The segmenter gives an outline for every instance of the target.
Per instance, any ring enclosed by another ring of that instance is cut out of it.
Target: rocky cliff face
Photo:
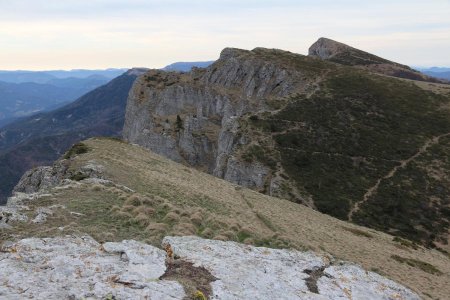
[[[237,158],[240,146],[250,144],[250,138],[242,134],[240,120],[244,115],[274,110],[272,106],[285,97],[297,92],[303,92],[308,89],[313,78],[308,77],[306,73],[280,61],[278,57],[300,57],[281,50],[257,49],[250,51],[229,48],[222,51],[220,59],[206,69],[196,69],[190,73],[183,74],[153,70],[138,78],[129,95],[123,134],[126,141],[136,143],[176,161],[186,163],[233,182],[249,187],[262,189],[269,179],[270,169],[260,162],[250,163]]]

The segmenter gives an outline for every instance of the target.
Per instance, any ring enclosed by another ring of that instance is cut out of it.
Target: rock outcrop
[[[25,239],[15,243],[4,243],[0,253],[0,297],[7,299],[25,298],[44,299],[184,299],[191,296],[187,291],[197,290],[211,299],[420,299],[414,292],[377,274],[363,270],[359,266],[344,262],[338,262],[326,257],[322,257],[310,252],[304,252],[256,247],[230,242],[213,241],[190,236],[180,237],[166,237],[163,242],[165,251],[149,245],[130,240],[120,242],[100,244],[88,236],[79,237],[67,236],[63,237],[41,239],[35,238]],[[206,279],[201,287],[195,284],[199,275]],[[180,270],[173,279],[169,274],[175,269]]]
[[[360,50],[339,42],[326,38],[320,38],[309,48],[308,55],[318,57],[322,59],[327,60],[337,61],[340,59],[342,63],[350,65],[365,65],[374,64],[391,63],[405,68],[409,68],[409,67],[392,62],[382,58]]]
[[[258,189],[262,188],[268,179],[269,169],[263,165],[239,160],[239,148],[250,142],[240,129],[240,118],[246,114],[271,111],[271,101],[277,101],[293,93],[304,91],[309,88],[314,76],[308,77],[306,72],[286,63],[286,58],[302,57],[285,51],[258,48],[251,51],[228,48],[222,51],[220,59],[206,69],[195,69],[191,72],[184,74],[151,70],[137,79],[129,94],[123,133],[125,140],[138,144],[178,162],[183,162],[235,183]]]
[[[35,201],[41,197],[48,196],[47,192],[55,188],[63,189],[74,184],[80,184],[72,179],[83,180],[86,182],[100,182],[106,186],[115,186],[111,181],[102,179],[103,166],[99,165],[94,161],[90,161],[75,170],[69,170],[70,161],[66,159],[62,159],[57,161],[51,166],[36,167],[26,172],[15,187],[12,196],[8,198],[5,206],[0,206],[0,229],[7,229],[11,228],[11,223],[18,222],[27,222],[28,218],[25,213],[31,209],[26,205],[31,201]],[[33,223],[41,223],[45,222],[48,216],[53,214],[53,209],[58,208],[57,205],[53,207],[38,207],[34,213],[34,218],[30,221]],[[119,187],[123,189],[127,187]]]
[[[67,171],[68,167],[66,161],[58,161],[52,166],[45,166],[34,168],[26,172],[22,177],[18,183],[13,190],[13,193],[25,193],[29,194],[38,192],[39,190],[46,189],[50,188],[57,185],[64,179],[67,177]]]

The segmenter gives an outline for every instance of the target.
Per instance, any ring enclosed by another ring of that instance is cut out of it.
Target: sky
[[[177,61],[204,61],[217,59],[222,49],[228,47],[251,49],[258,47],[278,48],[306,55],[309,47],[320,37],[327,37],[392,60],[409,65],[425,67],[436,66],[450,66],[450,0],[389,0],[365,1],[343,0],[307,0],[191,0],[0,0],[0,70],[39,70],[83,68],[90,69],[143,67],[158,68]]]

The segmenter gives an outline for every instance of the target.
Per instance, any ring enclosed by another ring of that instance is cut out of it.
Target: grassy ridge
[[[366,192],[404,160],[413,156],[429,139],[450,132],[450,114],[448,109],[444,109],[450,102],[448,97],[429,92],[411,83],[375,75],[349,68],[344,68],[328,74],[319,91],[310,97],[294,96],[285,108],[274,114],[263,114],[250,117],[247,122],[254,130],[266,136],[270,134],[275,142],[275,149],[259,149],[257,153],[269,153],[275,150],[284,170],[299,189],[305,190],[313,197],[314,203],[320,211],[346,220],[350,209],[356,202],[361,201]],[[425,161],[420,168],[412,166],[400,170],[392,179],[382,181],[379,192],[369,199],[355,219],[358,223],[432,245],[435,239],[446,244],[449,218],[447,205],[450,200],[446,196],[449,178],[448,147],[438,145],[428,151],[426,160],[440,165],[442,176],[431,180]],[[441,199],[430,204],[433,197]]]

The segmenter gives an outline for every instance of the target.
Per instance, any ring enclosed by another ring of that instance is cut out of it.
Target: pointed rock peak
[[[343,65],[354,66],[368,70],[377,73],[386,75],[414,80],[443,83],[442,81],[425,75],[412,69],[408,66],[397,63],[347,45],[327,38],[321,37],[309,48],[309,56],[315,57]]]
[[[396,63],[382,58],[372,54],[339,42],[326,38],[321,38],[309,48],[309,55],[332,61],[343,65],[360,66],[374,65],[385,64],[393,65],[407,69],[411,69],[409,67],[402,65]]]
[[[358,50],[345,44],[327,38],[321,37],[309,48],[309,56],[315,56],[319,57],[323,59],[328,59],[334,56],[347,50],[349,51],[354,50]]]

